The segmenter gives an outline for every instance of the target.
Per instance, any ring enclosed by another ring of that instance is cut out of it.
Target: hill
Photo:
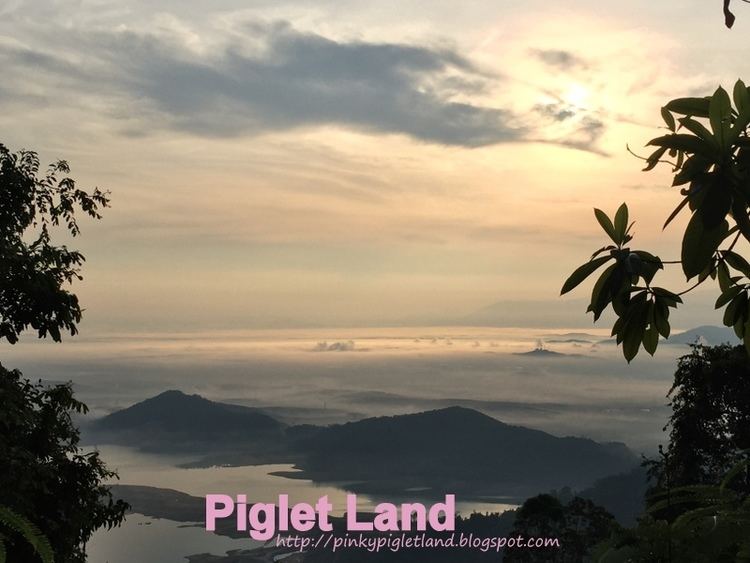
[[[591,485],[599,478],[628,470],[637,463],[636,457],[622,444],[601,444],[585,438],[557,437],[541,431],[506,424],[472,409],[456,406],[414,414],[372,418],[327,427],[308,425],[287,427],[260,410],[210,401],[199,396],[169,391],[105,417],[94,423],[89,432],[89,442],[123,444],[153,451],[191,453],[202,459],[194,465],[210,466],[217,464],[295,463],[299,471],[282,475],[322,482],[346,482],[348,488],[357,492],[408,495],[408,490],[420,489],[420,496],[441,496],[449,492],[473,497],[498,495],[498,491],[519,499],[542,490],[570,486],[578,489]]]
[[[627,470],[637,463],[637,458],[622,444],[601,444],[585,438],[556,437],[541,431],[506,424],[476,411],[459,406],[416,414],[373,418],[356,422],[319,429],[308,427],[291,428],[289,432],[293,447],[305,455],[300,476],[325,481],[332,480],[361,481],[369,484],[363,489],[374,493],[380,488],[390,490],[416,488],[455,492],[506,491],[519,496],[566,485],[580,488],[590,485],[598,478]]]
[[[667,342],[678,344],[690,344],[698,341],[703,342],[709,345],[717,345],[725,343],[739,344],[739,340],[731,328],[703,325],[672,336]]]
[[[284,425],[258,409],[211,401],[198,395],[188,395],[178,390],[170,390],[104,417],[91,424],[86,434],[87,441],[140,446],[144,449],[172,450],[188,450],[244,442],[263,441],[283,436]]]

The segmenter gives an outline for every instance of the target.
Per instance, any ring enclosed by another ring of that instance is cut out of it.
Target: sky
[[[111,190],[112,205],[100,223],[86,221],[76,245],[87,257],[83,282],[75,286],[86,309],[84,329],[122,331],[302,326],[354,326],[457,323],[495,303],[514,304],[499,322],[512,326],[554,324],[589,325],[584,313],[586,289],[563,301],[557,297],[564,278],[605,241],[591,214],[594,205],[610,212],[626,200],[636,221],[636,245],[672,260],[678,247],[681,222],[662,233],[660,226],[679,200],[667,167],[646,174],[626,146],[641,154],[647,141],[660,134],[659,108],[672,97],[708,94],[750,73],[745,40],[750,29],[750,7],[738,4],[735,29],[725,30],[719,0],[599,2],[367,0],[149,1],[124,0],[34,1],[7,0],[0,7],[0,141],[12,149],[37,149],[43,161],[68,160],[80,185]],[[709,294],[696,296],[700,315],[710,316]],[[680,290],[685,282],[678,273],[666,275],[664,284]]]

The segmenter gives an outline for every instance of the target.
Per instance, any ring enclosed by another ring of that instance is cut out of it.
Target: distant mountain
[[[287,427],[260,410],[212,401],[177,391],[168,391],[96,421],[87,432],[88,442],[123,444],[155,451],[191,453],[203,458],[196,465],[276,463],[294,463],[299,470],[284,476],[311,479],[318,482],[346,482],[351,490],[376,494],[404,494],[409,488],[424,490],[423,496],[443,496],[447,491],[468,496],[505,494],[520,498],[545,490],[567,486],[581,488],[591,485],[596,479],[629,470],[639,459],[621,443],[602,444],[586,438],[556,437],[541,431],[506,424],[472,409],[455,406],[416,414],[371,418],[340,425],[324,426],[304,425]]]
[[[455,492],[468,491],[511,491],[519,496],[566,485],[579,488],[590,485],[598,478],[628,470],[638,462],[636,456],[622,444],[601,444],[588,439],[571,437],[559,438],[541,431],[506,424],[473,410],[460,407],[452,407],[418,414],[372,418],[327,428],[295,427],[288,430],[294,447],[306,456],[299,466],[304,472],[299,476],[325,481],[360,481],[369,483],[365,491],[404,489],[416,487]]]
[[[530,351],[517,353],[514,355],[524,356],[545,358],[546,357],[563,357],[568,355],[563,353],[553,351],[546,349],[541,348],[537,348]]]
[[[197,444],[218,445],[240,441],[249,441],[280,437],[285,425],[257,409],[211,401],[198,395],[188,395],[178,390],[170,390],[104,417],[92,423],[86,432],[87,441],[95,441],[139,446],[145,449],[161,449],[178,450],[195,448]]]
[[[701,341],[709,345],[716,345],[726,343],[738,344],[739,340],[734,332],[731,328],[715,326],[706,326],[697,327],[675,335],[671,336],[667,342],[678,344],[689,344]]]

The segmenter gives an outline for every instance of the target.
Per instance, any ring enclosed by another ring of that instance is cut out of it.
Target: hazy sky
[[[0,140],[12,149],[36,148],[44,161],[65,157],[82,184],[110,189],[114,205],[100,224],[86,223],[79,245],[88,258],[81,294],[91,325],[119,329],[317,324],[386,324],[459,318],[496,301],[528,301],[528,312],[543,320],[545,301],[555,301],[564,277],[604,241],[591,217],[594,204],[610,211],[626,199],[638,223],[636,243],[672,258],[679,224],[662,236],[660,226],[677,201],[667,169],[647,174],[625,150],[626,142],[637,149],[658,133],[659,107],[674,96],[710,94],[720,82],[730,87],[738,76],[750,77],[746,40],[750,27],[750,8],[739,3],[735,30],[724,30],[720,0],[602,2],[598,1],[307,1],[303,0],[7,1],[0,6]]]

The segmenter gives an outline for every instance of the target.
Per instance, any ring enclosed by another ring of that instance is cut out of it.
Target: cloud
[[[354,351],[356,346],[354,341],[350,340],[349,341],[345,341],[329,343],[324,341],[322,342],[318,342],[312,351],[319,352],[347,352]]]
[[[139,137],[159,129],[185,132],[199,136],[227,138],[331,125],[374,134],[401,134],[420,141],[451,146],[476,147],[518,142],[539,142],[541,124],[515,109],[485,102],[504,80],[483,70],[452,48],[395,43],[335,40],[312,32],[300,31],[287,22],[265,23],[243,23],[239,33],[224,35],[219,41],[202,40],[196,33],[108,28],[78,31],[76,39],[59,46],[52,26],[39,35],[33,46],[10,40],[0,41],[0,59],[4,67],[4,97],[29,98],[30,92],[43,92],[50,108],[67,102],[92,115],[95,110],[105,111],[122,134]],[[572,64],[572,56],[562,56],[563,51],[537,51],[541,58]],[[574,148],[598,151],[581,140]]]
[[[588,65],[584,60],[570,51],[555,49],[532,49],[530,53],[547,65],[563,71],[578,69],[585,69]]]
[[[523,140],[526,132],[510,110],[469,103],[465,98],[483,90],[492,80],[453,50],[389,43],[344,42],[297,30],[286,23],[245,25],[245,41],[228,44],[209,52],[196,51],[174,36],[118,31],[82,33],[76,52],[65,55],[0,43],[0,59],[18,69],[33,70],[53,77],[56,83],[78,81],[78,89],[88,95],[92,90],[118,100],[121,116],[141,116],[141,121],[128,124],[130,134],[158,126],[202,135],[223,137],[324,125],[336,125],[369,132],[403,134],[427,142],[472,147]],[[21,71],[15,75],[20,84]]]

